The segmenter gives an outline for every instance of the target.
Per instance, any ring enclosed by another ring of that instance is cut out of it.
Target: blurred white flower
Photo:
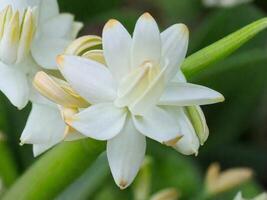
[[[49,69],[56,69],[56,64],[55,59],[57,55],[63,52],[66,47],[76,36],[82,25],[81,23],[74,22],[74,17],[69,14],[60,14],[57,2],[56,0],[2,0],[0,3],[0,75],[1,81],[0,86],[0,90],[8,97],[12,104],[21,109],[26,105],[34,91],[32,90],[31,81],[34,75],[40,68],[39,66]]]
[[[202,0],[204,5],[207,7],[230,7],[235,6],[241,4],[252,2],[254,0]]]
[[[258,196],[251,199],[247,199],[243,198],[242,194],[243,193],[239,192],[234,199],[235,200],[267,200],[267,193],[263,193],[259,195]]]
[[[195,106],[216,103],[225,100],[221,94],[211,89],[198,85],[187,83],[181,79],[182,74],[179,68],[185,57],[188,44],[188,28],[182,24],[175,24],[160,34],[156,21],[146,12],[138,19],[132,38],[120,22],[113,19],[106,23],[103,32],[103,48],[106,65],[82,57],[66,55],[59,56],[57,60],[61,72],[71,86],[85,99],[92,105],[85,109],[80,109],[80,112],[66,121],[71,127],[87,136],[99,140],[107,140],[107,155],[112,174],[118,186],[123,189],[130,185],[137,173],[144,158],[146,147],[146,137],[175,148],[186,154],[196,153],[199,145],[199,141],[186,109],[189,106]],[[195,112],[201,117],[202,113],[197,107],[193,107]]]

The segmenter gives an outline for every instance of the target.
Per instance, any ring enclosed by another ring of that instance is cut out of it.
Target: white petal
[[[199,105],[203,105],[216,103],[224,101],[224,97],[218,92],[206,87],[198,85],[187,83],[170,83],[165,89],[165,90],[163,94],[160,99],[159,105],[169,105],[184,106]]]
[[[0,62],[0,80],[1,78],[0,85],[0,89],[7,97],[11,102],[14,105],[20,109],[24,108],[28,102],[30,93],[29,86],[26,75],[21,71],[11,66],[8,66]]]
[[[171,113],[167,113],[169,112],[163,108],[155,106],[155,107],[145,114],[146,115],[140,116],[133,116],[133,120],[136,128],[143,134],[148,137],[161,143],[163,143],[167,144],[177,139],[177,140],[182,136],[181,133],[179,126],[176,120]]]
[[[58,59],[58,63],[61,71],[63,75],[73,88],[83,97],[91,103],[96,103],[112,101],[116,96],[116,87],[110,72],[106,67],[99,63],[88,59],[76,56],[60,56]]]
[[[182,108],[175,107],[172,107],[168,108],[169,113],[170,112],[173,113],[173,116],[176,117],[178,123],[182,134],[184,136],[175,144],[177,145],[173,146],[176,150],[185,155],[189,155],[193,154],[197,155],[200,144],[199,145],[199,140],[193,127],[191,122],[185,112]]]
[[[115,137],[107,142],[107,154],[110,168],[114,179],[117,185],[122,189],[124,189],[130,185],[133,181],[137,174],[142,163],[144,159],[146,147],[146,142],[145,137],[136,130],[132,123],[131,119],[128,119],[122,131]]]
[[[107,22],[104,28],[103,33],[103,45],[104,55],[108,66],[114,78],[118,81],[120,81],[123,77],[129,73],[130,69],[130,60],[131,40],[132,40],[130,35],[126,29],[125,29],[121,23],[113,19]]]
[[[174,77],[172,78],[171,82],[179,83],[183,82],[181,83],[186,83],[187,82],[186,78],[183,73],[179,68],[178,71]]]
[[[39,19],[40,23],[41,24],[46,21],[55,16],[59,14],[59,7],[57,1],[58,0],[41,0],[40,9]]]
[[[57,69],[56,59],[58,55],[62,54],[67,46],[71,41],[66,39],[56,38],[45,37],[41,37],[34,40],[32,45],[32,49],[31,51],[34,58],[38,64],[47,69]]]
[[[75,38],[76,38],[78,34],[81,30],[83,27],[83,23],[79,22],[74,22],[72,28],[71,35],[70,33],[70,38],[74,39]]]
[[[43,24],[41,28],[42,30],[42,32],[41,33],[47,37],[58,38],[62,38],[68,36],[69,34],[72,30],[73,26],[74,16],[70,14],[61,14],[51,18]]]
[[[63,120],[57,107],[53,107],[46,105],[33,103],[32,108],[32,109],[28,118],[26,125],[20,138],[22,143],[33,144],[55,144],[62,140],[64,136],[64,131],[66,126]]]
[[[138,20],[135,27],[133,35],[132,52],[132,67],[138,67],[142,65],[143,63],[148,61],[156,63],[156,64],[160,62],[161,52],[161,42],[159,29],[156,22],[153,18],[149,13],[144,13]]]
[[[33,144],[33,153],[34,157],[36,157],[43,153],[57,144],[58,143],[53,143],[49,144]]]
[[[99,140],[107,140],[112,138],[118,134],[122,129],[124,125],[127,114],[127,112],[123,109],[116,108],[112,103],[102,103],[93,105],[77,114],[73,118],[70,122],[67,122],[69,125],[81,133],[89,137]]]
[[[166,80],[171,80],[178,71],[179,68],[182,63],[183,62],[186,55],[187,49],[188,48],[189,32],[187,28],[184,24],[175,24],[167,29],[163,32],[161,33],[162,49],[162,60],[163,62],[166,58],[170,63],[170,64],[166,73]]]

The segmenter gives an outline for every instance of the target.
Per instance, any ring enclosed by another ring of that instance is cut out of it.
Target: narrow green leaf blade
[[[261,31],[267,28],[267,18],[263,18],[256,21],[235,32],[216,42],[202,49],[188,57],[184,62],[182,66],[182,70],[186,76],[188,78],[200,71],[211,64],[221,59],[226,57],[232,53],[252,38]]]

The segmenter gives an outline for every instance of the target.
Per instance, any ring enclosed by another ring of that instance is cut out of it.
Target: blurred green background
[[[219,162],[223,169],[239,166],[251,167],[255,172],[253,180],[241,186],[248,197],[252,196],[267,188],[267,47],[266,31],[264,31],[228,58],[215,64],[208,69],[193,77],[189,81],[205,85],[218,91],[224,95],[226,99],[224,103],[203,107],[210,130],[210,136],[207,142],[200,150],[198,157],[186,157],[162,145],[149,141],[148,148],[148,153],[152,158],[151,168],[152,178],[152,193],[164,188],[173,187],[177,188],[182,195],[181,199],[195,199],[194,195],[198,194],[202,188],[203,177],[208,166],[213,162]],[[234,31],[256,20],[266,16],[267,10],[267,0],[258,0],[251,3],[228,8],[205,8],[199,0],[75,0],[59,0],[61,12],[69,12],[75,14],[77,20],[84,22],[85,26],[79,35],[92,34],[101,35],[103,25],[110,17],[120,20],[131,32],[139,15],[146,11],[150,12],[158,22],[162,30],[175,23],[185,23],[190,29],[190,44],[188,55],[193,53]],[[0,104],[0,129],[4,135],[1,139],[0,153],[5,155],[2,160],[0,155],[0,176],[6,188],[35,161],[32,154],[30,145],[19,146],[19,138],[25,124],[30,108],[30,104],[26,109],[19,111],[12,107],[6,98],[1,93]],[[100,182],[98,187],[90,198],[85,195],[82,199],[113,200],[132,199],[132,188],[122,191],[117,189],[108,170],[105,178]],[[214,199],[231,199],[240,188],[235,189]]]

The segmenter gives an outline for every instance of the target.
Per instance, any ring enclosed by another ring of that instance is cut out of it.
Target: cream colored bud
[[[101,45],[102,44],[102,40],[100,37],[92,35],[87,35],[89,36],[84,36],[79,38],[75,40],[69,45],[65,51],[65,54],[72,55],[82,56],[84,53],[97,47]]]
[[[22,13],[18,11],[13,11],[10,5],[5,8],[5,9],[0,12],[0,60],[8,64],[15,64],[21,61],[28,55],[35,31],[36,27],[35,9],[29,8]]]
[[[68,84],[68,83],[55,77],[51,76],[50,76],[44,72],[38,72],[35,76],[33,82],[34,87],[38,90],[41,94],[57,104],[63,106],[63,107],[74,108],[84,108],[89,106],[89,103],[86,101],[75,92]]]
[[[248,168],[233,168],[222,172],[221,173],[219,164],[215,163],[208,168],[208,170],[206,176],[205,184],[206,184],[207,193],[211,195],[222,193],[235,187],[245,182],[251,178],[253,174],[252,170]]]
[[[162,190],[157,193],[150,198],[150,200],[178,200],[179,196],[179,195],[178,191],[174,188],[169,188]]]

